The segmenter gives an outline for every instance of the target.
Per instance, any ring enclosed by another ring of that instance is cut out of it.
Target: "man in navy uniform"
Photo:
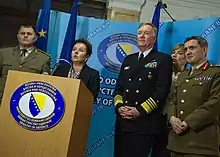
[[[115,142],[114,157],[148,157],[151,150],[151,157],[162,157],[166,156],[167,137],[166,120],[165,116],[163,114],[163,109],[170,89],[172,74],[172,60],[170,56],[166,54],[155,51],[153,48],[156,38],[157,30],[153,24],[149,23],[142,23],[138,29],[138,41],[140,52],[132,54],[126,57],[121,67],[114,94],[114,102],[116,113],[115,136]]]

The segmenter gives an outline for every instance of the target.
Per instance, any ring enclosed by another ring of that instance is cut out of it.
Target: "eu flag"
[[[49,27],[50,14],[51,0],[44,0],[44,2],[42,10],[41,10],[39,19],[36,26],[36,30],[38,37],[38,39],[35,44],[37,48],[38,48],[46,52],[47,50],[48,35]]]
[[[160,12],[162,4],[162,1],[158,1],[157,5],[154,12],[152,20],[152,24],[157,28],[157,35],[155,36],[158,36],[159,27],[160,21]],[[154,50],[156,50],[157,52],[158,48],[158,42],[157,39],[154,45]]]
[[[64,41],[62,48],[61,55],[60,53],[60,58],[59,62],[62,61],[69,63],[70,63],[71,57],[72,47],[74,43],[76,34],[77,19],[78,7],[78,0],[74,0],[73,6],[72,7],[71,14],[68,25]]]

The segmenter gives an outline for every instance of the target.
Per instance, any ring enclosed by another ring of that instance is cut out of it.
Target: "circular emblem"
[[[29,82],[22,85],[18,88],[16,90],[12,95],[11,99],[10,100],[10,110],[13,117],[18,123],[20,125],[25,128],[29,130],[38,131],[46,130],[51,128],[58,124],[61,119],[62,119],[64,112],[65,109],[63,97],[57,89],[51,85],[45,82],[35,81],[31,82]]]
[[[102,41],[98,47],[98,53],[97,51],[98,58],[100,62],[104,67],[106,69],[110,71],[115,73],[119,73],[121,65],[126,56],[132,53],[138,52],[139,51],[137,41],[137,35],[133,34],[125,33],[117,33],[119,34],[114,34],[106,38]]]

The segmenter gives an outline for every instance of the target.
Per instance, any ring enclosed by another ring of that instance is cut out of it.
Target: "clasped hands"
[[[170,123],[172,126],[173,131],[177,134],[180,134],[186,131],[189,127],[189,125],[184,121],[182,121],[178,118],[174,116],[173,115],[170,119]]]
[[[138,117],[139,115],[140,117],[140,114],[136,107],[125,106],[121,106],[118,110],[119,114],[123,117],[121,118],[133,120],[134,119]]]

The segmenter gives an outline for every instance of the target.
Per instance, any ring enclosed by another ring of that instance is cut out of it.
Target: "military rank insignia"
[[[207,76],[199,76],[201,77],[196,77],[195,80],[198,81],[207,81],[211,80],[211,77]]]
[[[205,63],[202,68],[203,71],[208,69],[209,65],[208,63]]]
[[[145,66],[145,68],[157,68],[157,62],[155,61],[153,62],[147,63]]]

